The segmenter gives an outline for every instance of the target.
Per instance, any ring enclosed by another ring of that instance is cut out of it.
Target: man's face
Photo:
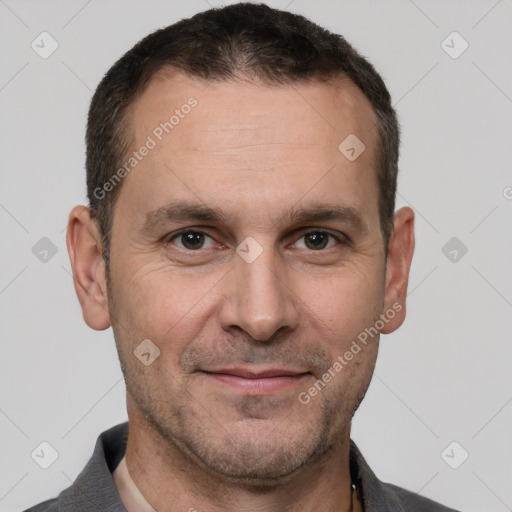
[[[350,347],[353,340],[384,313],[385,259],[378,210],[378,189],[375,164],[376,118],[364,95],[348,80],[335,87],[318,83],[277,86],[222,82],[206,84],[178,75],[154,80],[134,106],[128,122],[132,128],[132,150],[137,150],[151,138],[157,143],[125,179],[116,204],[111,243],[109,311],[127,383],[129,399],[169,441],[220,475],[266,479],[283,476],[320,456],[348,434],[351,419],[369,384],[377,355],[378,337],[369,343],[313,396],[308,391]],[[352,162],[337,147],[351,133],[364,142],[366,150]],[[160,355],[147,367],[133,352],[147,338],[160,350]],[[179,122],[167,133],[157,128],[179,109]],[[181,109],[191,96],[197,101],[196,107]]]

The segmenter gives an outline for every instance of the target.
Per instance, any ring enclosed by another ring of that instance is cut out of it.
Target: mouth
[[[276,393],[290,387],[298,384],[311,374],[307,372],[296,371],[276,368],[259,370],[244,368],[221,368],[223,369],[205,370],[201,370],[213,383],[231,388],[246,395],[267,395]]]

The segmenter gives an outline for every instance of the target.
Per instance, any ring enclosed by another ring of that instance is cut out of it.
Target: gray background
[[[465,511],[512,511],[512,347],[510,330],[512,307],[511,235],[512,205],[512,96],[511,47],[512,6],[510,1],[275,1],[268,4],[298,12],[347,37],[381,72],[393,96],[403,130],[398,206],[408,204],[417,211],[417,247],[412,267],[406,324],[396,333],[382,337],[380,356],[370,390],[354,421],[353,437],[379,477]],[[110,329],[100,334],[85,327],[74,291],[65,244],[66,217],[73,205],[85,202],[84,139],[86,113],[93,90],[112,63],[145,34],[224,1],[26,1],[0,0],[1,67],[0,71],[1,155],[0,219],[3,245],[0,284],[1,323],[0,388],[0,511],[15,511],[56,495],[73,481],[90,456],[98,433],[126,419],[124,386]],[[45,471],[30,456],[44,440],[60,454],[55,462]],[[30,47],[43,30],[49,32],[60,46],[45,60]],[[43,236],[51,240],[58,252],[42,261],[34,247]],[[454,30],[470,45],[458,58],[452,58],[464,45]],[[465,449],[470,457],[456,469],[449,466],[461,463]],[[454,235],[459,240],[443,251],[444,246]]]

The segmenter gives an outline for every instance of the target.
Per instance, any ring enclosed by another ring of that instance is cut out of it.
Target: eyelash
[[[342,236],[336,235],[329,231],[324,229],[314,229],[307,231],[302,231],[302,234],[298,237],[294,243],[309,234],[315,233],[316,234],[324,234],[329,236],[335,240],[340,245],[350,246],[350,239],[346,235],[342,234]],[[199,229],[185,228],[165,238],[165,246],[168,246],[174,240],[185,234],[190,233],[201,234],[215,241],[215,239],[207,233]],[[196,253],[203,249],[195,249],[178,248],[191,253]],[[316,251],[312,249],[308,249],[312,252],[321,252],[327,249],[321,249]]]

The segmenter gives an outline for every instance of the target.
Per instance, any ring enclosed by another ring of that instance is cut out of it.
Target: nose
[[[293,291],[291,283],[287,282],[282,262],[276,261],[278,258],[273,255],[271,249],[266,249],[256,260],[249,263],[237,254],[235,255],[234,268],[226,277],[220,320],[222,328],[227,331],[237,329],[242,329],[255,340],[262,342],[270,340],[277,331],[293,330],[297,327],[300,316],[300,301]]]

